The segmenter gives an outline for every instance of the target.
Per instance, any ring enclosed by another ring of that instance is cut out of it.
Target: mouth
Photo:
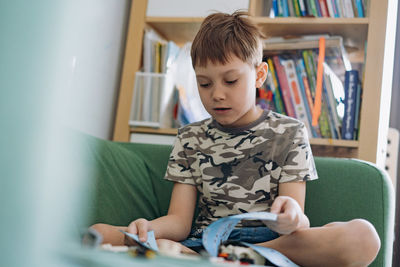
[[[213,109],[216,111],[224,111],[229,110],[232,108],[218,107]]]

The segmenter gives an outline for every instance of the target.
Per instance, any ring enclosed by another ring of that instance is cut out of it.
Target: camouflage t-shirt
[[[195,185],[199,193],[199,213],[195,223],[198,228],[205,228],[212,222],[223,217],[242,213],[260,211],[269,211],[272,203],[278,194],[279,183],[302,181],[318,179],[305,125],[297,120],[271,111],[265,111],[260,118],[245,127],[237,128],[225,128],[211,118],[185,126],[179,130],[169,161],[165,179],[176,182]],[[243,222],[241,226],[249,226]]]

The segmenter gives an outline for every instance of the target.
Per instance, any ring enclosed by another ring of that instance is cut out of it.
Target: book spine
[[[301,16],[303,16],[303,17],[307,16],[307,10],[305,1],[307,0],[298,0],[299,5],[300,9]]]
[[[283,17],[284,16],[284,12],[283,1],[285,0],[277,0],[278,2],[277,1],[278,5],[278,15],[279,17]]]
[[[360,82],[359,81],[358,85],[356,97],[356,105],[355,116],[354,129],[354,139],[357,140],[358,140],[359,132],[359,126],[360,122],[359,117],[361,105],[361,100],[362,102],[361,95],[362,87]]]
[[[341,123],[338,115],[337,108],[337,102],[334,95],[333,90],[333,86],[332,81],[329,75],[328,74],[324,74],[324,78],[325,88],[324,88],[326,92],[328,106],[330,107],[330,111],[331,117],[333,124],[333,128],[335,132],[336,138],[339,139],[341,138],[341,131],[340,133]]]
[[[310,87],[310,90],[313,101],[314,101],[315,96],[316,78],[316,74],[314,65],[313,60],[312,51],[310,50],[304,50],[302,53],[305,64],[306,72],[307,74]]]
[[[322,137],[327,138],[332,138],[329,121],[328,113],[325,99],[322,96],[321,101],[321,112],[318,120]]]
[[[290,16],[288,2],[290,0],[284,0],[282,1],[283,7],[283,17],[288,17]]]
[[[332,104],[330,100],[330,96],[328,94],[328,87],[327,89],[328,83],[326,79],[326,75],[324,75],[323,88],[323,97],[326,103],[329,127],[331,133],[331,137],[334,139],[339,139],[339,135],[336,129],[335,113],[335,108]]]
[[[284,104],[282,100],[281,92],[277,78],[275,69],[271,58],[268,58],[267,61],[269,67],[269,71],[268,75],[270,76],[272,80],[273,88],[275,88],[274,95],[274,101],[276,109],[277,112],[282,114],[286,115]]]
[[[281,64],[280,60],[278,56],[273,56],[273,60],[275,68],[279,82],[281,90],[282,96],[287,114],[288,116],[296,118],[296,115],[294,107],[292,102],[290,90],[286,76],[284,68]]]
[[[346,71],[345,76],[345,108],[343,120],[342,125],[342,139],[349,140],[354,140],[354,128],[356,103],[356,99],[358,83],[358,71],[354,70]]]
[[[354,18],[354,12],[352,2],[352,0],[344,0],[344,9],[346,13],[346,17],[349,18]]]
[[[334,0],[337,14],[339,18],[343,18],[344,16],[342,13],[341,5],[340,4],[340,0]]]
[[[365,17],[364,16],[364,10],[362,2],[362,0],[355,0],[355,5],[357,12],[357,16],[361,18]]]
[[[273,0],[272,3],[273,8],[275,17],[278,17],[279,16],[278,1],[279,0]]]
[[[335,18],[335,14],[332,1],[334,0],[326,0],[327,9],[328,9],[329,16],[333,18],[334,16]]]
[[[294,17],[296,16],[293,3],[293,0],[287,0],[288,5],[289,15],[290,17]]]
[[[300,7],[299,2],[298,0],[292,0],[293,2],[294,12],[296,17],[300,17],[301,15]]]
[[[311,12],[311,13],[314,17],[318,17],[318,13],[316,4],[315,0],[308,0],[309,5]]]
[[[322,17],[329,17],[329,14],[326,2],[326,0],[318,0],[319,2],[320,7],[321,11]]]
[[[319,0],[314,0],[316,8],[318,15],[318,17],[323,17],[321,10],[320,4]]]

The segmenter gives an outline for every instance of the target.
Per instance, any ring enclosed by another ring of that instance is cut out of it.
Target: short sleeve
[[[301,123],[294,136],[292,145],[289,150],[284,164],[282,168],[281,176],[278,183],[307,181],[317,179],[318,177],[315,166],[315,164],[310,145],[308,137],[307,130],[303,123]]]
[[[175,140],[173,149],[170,155],[169,161],[167,167],[166,173],[164,179],[174,182],[177,182],[187,184],[196,185],[192,175],[192,164],[190,160],[187,156],[188,148],[190,151],[190,147],[188,147],[188,144],[182,144],[182,140],[179,134]]]

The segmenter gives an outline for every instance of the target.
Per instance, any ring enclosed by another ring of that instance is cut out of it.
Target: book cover
[[[354,136],[356,105],[356,100],[358,84],[358,71],[354,70],[346,71],[345,78],[345,108],[343,120],[342,125],[342,139],[349,140],[353,140]]]
[[[337,139],[341,139],[341,120],[338,113],[338,108],[339,104],[335,96],[334,91],[334,85],[338,86],[337,82],[338,78],[334,76],[336,75],[335,74],[329,66],[325,63],[324,64],[324,76],[325,90],[327,97],[328,109],[330,113],[330,117],[332,121],[333,128],[335,132],[335,136],[337,136]],[[336,88],[337,91],[340,88]]]
[[[288,114],[286,113],[282,97],[281,91],[275,69],[271,58],[268,58],[267,61],[269,68],[269,70],[267,78],[267,80],[269,76],[272,80],[271,84],[272,83],[271,87],[273,87],[275,91],[273,92],[274,94],[274,101],[276,109],[277,112],[284,115]]]
[[[297,76],[294,60],[289,58],[282,58],[281,63],[285,70],[286,76],[290,90],[292,101],[293,99],[293,105],[295,109],[296,117],[299,120],[303,122],[306,127],[308,131],[308,136],[313,136],[311,129],[311,124],[308,119],[307,112],[302,95],[300,91],[300,85]]]
[[[296,60],[296,70],[300,87],[300,89],[306,110],[308,120],[310,123],[310,128],[312,133],[312,137],[317,138],[321,137],[320,133],[319,126],[312,126],[311,122],[312,122],[313,101],[312,100],[311,93],[309,90],[309,86],[307,76],[305,72],[305,69],[303,60],[300,56]]]
[[[273,56],[273,61],[276,72],[281,90],[283,102],[284,102],[286,112],[288,116],[296,118],[296,115],[294,107],[291,96],[290,89],[286,76],[285,70],[280,61],[280,58],[277,56]]]

